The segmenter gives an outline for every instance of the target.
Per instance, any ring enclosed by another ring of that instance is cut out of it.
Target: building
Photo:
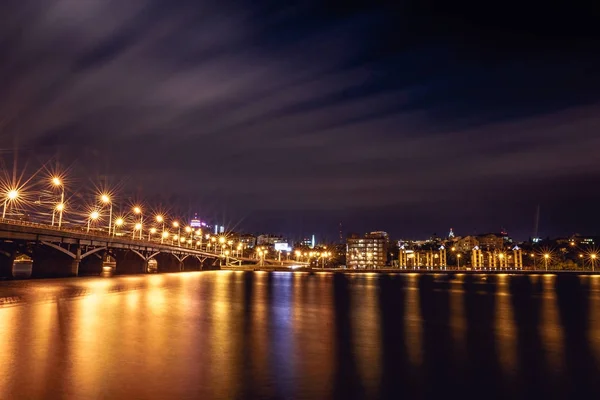
[[[348,268],[355,269],[368,269],[381,268],[385,267],[387,261],[388,237],[387,233],[383,232],[372,232],[361,237],[354,235],[347,238],[346,251],[346,264]]]
[[[314,234],[309,238],[304,238],[301,243],[301,245],[310,248],[314,248],[316,245],[315,235]]]
[[[464,237],[459,239],[454,243],[453,247],[455,247],[455,250],[461,252],[467,252],[478,246],[479,246],[479,242],[476,237],[472,236],[466,236]]]
[[[276,235],[264,234],[263,235],[259,235],[256,239],[256,245],[261,246],[273,246],[277,243],[283,242],[287,242],[286,241],[284,237]]]
[[[502,235],[490,233],[491,234],[486,234],[478,236],[476,238],[479,244],[477,245],[483,250],[498,250],[503,249],[504,245],[504,240]]]
[[[244,235],[240,235],[239,240],[240,243],[243,243],[244,247],[244,248],[251,249],[255,247],[256,246],[257,240],[256,236],[255,236],[251,234],[242,234]]]

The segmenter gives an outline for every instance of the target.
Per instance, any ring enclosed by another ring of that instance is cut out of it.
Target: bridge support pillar
[[[81,247],[78,246],[75,253],[76,257],[72,260],[71,265],[70,275],[73,276],[78,276],[79,272],[79,268],[81,260]]]

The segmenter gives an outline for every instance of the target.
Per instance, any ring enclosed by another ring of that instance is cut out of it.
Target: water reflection
[[[449,275],[406,274],[388,275],[363,274],[223,272],[12,282],[0,283],[0,328],[0,399],[25,398],[57,398],[72,399],[256,398],[373,399],[462,397],[525,398],[597,398],[600,355],[600,278],[571,276]]]
[[[507,375],[512,379],[517,373],[517,347],[516,340],[517,336],[514,316],[513,305],[510,300],[510,294],[508,286],[508,281],[509,277],[505,274],[498,275],[498,288],[496,295],[495,325],[497,349],[501,366],[505,375]]]

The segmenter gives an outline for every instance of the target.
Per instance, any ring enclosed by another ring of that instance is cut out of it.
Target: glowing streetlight
[[[55,176],[51,180],[52,185],[56,187],[60,187],[61,189],[61,194],[60,201],[56,206],[54,211],[53,209],[52,220],[52,226],[54,226],[54,223],[55,211],[59,211],[59,216],[58,227],[60,230],[62,223],[63,211],[64,207],[64,203],[65,188],[63,183],[61,179],[60,178]],[[62,205],[61,207],[59,209],[59,205]]]
[[[111,233],[112,221],[112,214],[113,206],[110,198],[108,194],[101,194],[100,198],[102,203],[104,204],[108,204],[109,206],[109,214],[108,231],[109,237]]]
[[[141,231],[142,227],[142,224],[138,222],[134,226],[134,228],[132,232],[132,239],[136,238],[135,237],[135,232],[137,231]]]
[[[462,256],[461,254],[457,254],[457,268],[460,269],[460,259]]]
[[[157,222],[162,224],[162,228],[161,243],[163,243],[164,239],[169,236],[167,235],[165,238],[165,233],[164,218],[161,214],[155,216],[155,218]]]
[[[133,211],[135,215],[139,215],[140,217],[139,224],[140,222],[141,227],[139,230],[139,239],[141,240],[143,237],[143,219],[142,208],[139,206],[134,206],[133,209]]]
[[[545,269],[548,270],[548,261],[550,257],[551,256],[547,253],[546,253],[543,255],[545,264]]]
[[[148,236],[148,240],[150,241],[151,239],[151,235],[156,234],[157,230],[155,227],[151,227],[153,228],[150,228]]]
[[[163,231],[161,235],[161,245],[163,242],[163,240],[168,238],[169,236],[169,232],[167,231]]]
[[[322,263],[322,267],[324,270],[325,263],[325,259],[330,257],[331,255],[331,253],[329,252],[323,252],[322,254],[321,252]]]
[[[8,205],[19,198],[19,191],[16,189],[11,189],[6,193],[5,198],[2,217],[4,219],[5,217],[7,206]]]
[[[124,220],[122,217],[118,217],[115,221],[113,232],[113,236],[117,235],[116,234],[117,228],[123,226],[124,224]]]
[[[88,219],[87,227],[87,231],[89,234],[91,220],[92,221],[96,221],[99,217],[100,216],[99,212],[94,210],[94,211],[91,212]]]
[[[176,227],[178,232],[178,237],[181,236],[181,229],[180,225],[178,221],[174,221],[172,224],[172,225],[175,229]],[[178,240],[178,246],[180,246],[180,242]]]
[[[592,268],[592,271],[595,271],[595,262],[597,258],[597,254],[593,253],[590,256]]]

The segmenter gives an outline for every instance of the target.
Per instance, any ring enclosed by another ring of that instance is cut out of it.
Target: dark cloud
[[[525,233],[531,221],[525,217],[539,202],[554,210],[568,199],[580,203],[583,216],[600,198],[599,190],[581,191],[571,185],[568,193],[549,190],[572,176],[583,186],[594,185],[600,175],[598,150],[600,63],[597,43],[589,28],[591,13],[562,13],[548,8],[545,19],[508,3],[498,13],[456,5],[408,2],[279,2],[31,0],[3,2],[0,8],[0,87],[0,128],[5,150],[17,138],[20,151],[40,158],[58,155],[65,164],[78,163],[74,173],[107,175],[133,183],[130,188],[151,197],[173,193],[180,206],[211,210],[251,229],[336,231],[340,218],[350,230],[386,229],[399,234],[440,230],[450,224],[472,231],[498,222]],[[499,208],[513,211],[489,216]],[[559,224],[557,231],[578,225]]]

